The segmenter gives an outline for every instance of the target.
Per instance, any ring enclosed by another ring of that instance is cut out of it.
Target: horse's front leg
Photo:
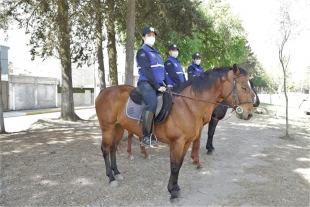
[[[212,117],[208,125],[208,138],[206,146],[208,156],[209,155],[211,155],[213,150],[214,150],[213,143],[213,138],[215,131],[217,125],[219,121],[218,119],[214,119]]]
[[[180,190],[180,188],[178,184],[178,178],[179,172],[183,162],[184,158],[185,155],[190,145],[190,142],[184,144],[182,141],[176,141],[178,142],[171,143],[170,146],[170,165],[171,171],[170,178],[168,184],[168,191],[169,191],[171,195],[170,199],[173,199],[178,198],[178,193]]]
[[[191,158],[193,159],[193,163],[197,165],[197,168],[203,167],[202,166],[199,160],[200,143],[201,134],[197,137],[197,139],[193,141],[192,145]]]

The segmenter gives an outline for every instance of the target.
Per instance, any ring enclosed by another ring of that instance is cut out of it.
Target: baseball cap
[[[192,56],[193,59],[201,58],[200,54],[198,53],[194,53]]]
[[[178,50],[179,50],[176,44],[170,44],[168,47],[168,51],[177,49]]]
[[[156,33],[154,28],[152,27],[145,27],[142,31],[142,36],[146,35],[144,34],[150,34],[148,33],[154,32],[156,36],[158,34]]]

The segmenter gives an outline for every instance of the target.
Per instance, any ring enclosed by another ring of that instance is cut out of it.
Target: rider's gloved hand
[[[158,91],[163,92],[167,91],[165,90],[167,89],[163,86],[161,86],[158,90]]]

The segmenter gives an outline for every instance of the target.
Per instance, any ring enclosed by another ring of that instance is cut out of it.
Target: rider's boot
[[[142,126],[142,140],[141,145],[149,146],[153,145],[154,146],[158,145],[158,142],[151,138],[153,137],[151,136],[152,132],[153,120],[154,114],[152,112],[148,111],[144,111],[142,118],[143,119]]]

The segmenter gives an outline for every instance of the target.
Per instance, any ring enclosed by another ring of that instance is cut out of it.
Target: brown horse
[[[183,83],[173,98],[174,104],[170,114],[164,122],[154,126],[154,132],[159,141],[165,143],[170,144],[170,160],[171,172],[168,187],[172,199],[178,197],[178,193],[179,189],[178,180],[179,171],[182,165],[184,157],[190,145],[196,138],[200,136],[204,124],[211,119],[211,113],[219,102],[225,100],[239,111],[237,118],[246,120],[251,119],[253,112],[253,106],[252,101],[254,94],[248,84],[248,78],[246,70],[237,68],[236,64],[231,68],[220,68],[209,71],[194,79]],[[106,170],[106,174],[109,178],[110,186],[115,187],[119,186],[116,179],[123,179],[117,167],[116,158],[116,150],[123,135],[125,129],[141,137],[142,135],[141,124],[137,125],[137,121],[127,117],[125,111],[129,93],[134,88],[131,86],[115,86],[103,89],[96,99],[96,111],[102,134],[102,141],[101,148],[105,162]]]
[[[207,154],[211,154],[214,149],[214,148],[212,143],[215,130],[218,122],[224,118],[228,109],[230,107],[224,100],[213,110],[212,115],[212,119],[209,120],[211,121],[205,124],[208,124],[208,139],[206,147],[208,151]],[[199,160],[200,142],[200,137],[198,137],[198,138],[194,140],[192,144],[191,157],[193,161],[193,165],[194,164],[198,167],[196,168],[201,168],[202,166]],[[132,141],[134,134],[130,132],[128,132],[127,139],[127,150],[128,156],[132,161],[134,158],[131,148],[132,142]],[[258,107],[260,103],[259,98],[255,89],[252,81],[249,81],[251,86],[251,88],[255,94],[255,96],[253,102],[253,107]],[[141,152],[144,156],[144,158],[149,158],[149,156],[144,145],[140,145],[140,150]],[[141,137],[139,137],[139,141],[141,142]]]

